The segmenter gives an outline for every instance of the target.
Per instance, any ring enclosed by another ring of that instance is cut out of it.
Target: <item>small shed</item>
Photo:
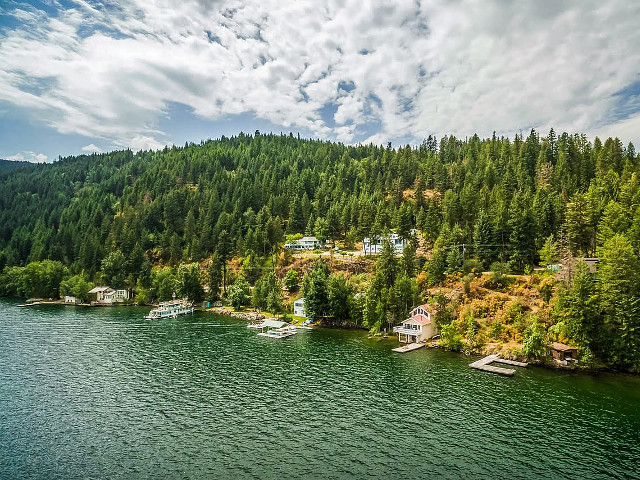
[[[553,342],[551,346],[551,353],[554,359],[561,361],[572,360],[577,360],[577,348],[561,343],[557,342]]]

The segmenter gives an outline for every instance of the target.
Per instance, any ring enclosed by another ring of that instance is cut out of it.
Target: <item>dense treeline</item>
[[[613,280],[637,264],[640,247],[640,162],[632,143],[625,147],[618,139],[588,141],[585,135],[556,134],[552,129],[545,138],[532,130],[528,136],[459,139],[451,135],[438,141],[430,136],[418,147],[349,146],[282,135],[245,135],[153,151],[125,151],[64,158],[49,165],[35,165],[0,174],[0,267],[3,293],[34,293],[21,276],[24,268],[41,269],[44,259],[56,263],[45,268],[92,282],[102,281],[114,287],[135,287],[143,297],[164,298],[174,290],[194,288],[193,299],[205,296],[187,277],[197,274],[190,265],[200,264],[207,270],[201,273],[213,299],[224,291],[234,303],[281,308],[277,292],[281,279],[266,276],[274,271],[286,234],[312,234],[352,246],[364,236],[380,236],[392,230],[409,240],[415,227],[430,251],[428,263],[415,258],[415,242],[403,260],[387,261],[370,281],[380,293],[374,303],[364,295],[352,300],[358,288],[315,269],[313,278],[300,279],[307,289],[316,285],[332,285],[335,296],[347,295],[351,303],[337,315],[376,328],[395,323],[406,313],[405,303],[418,298],[416,274],[424,285],[438,284],[448,274],[466,270],[472,261],[477,269],[503,269],[520,274],[538,263],[549,264],[564,258],[600,255],[614,238],[629,264],[596,281]],[[638,308],[637,282],[618,289],[629,297],[623,307],[592,292],[597,316],[615,315],[619,324],[622,310]],[[227,270],[231,258],[239,257],[242,275],[236,280]],[[601,342],[571,336],[604,356]],[[559,305],[575,303],[573,287],[559,299]]]

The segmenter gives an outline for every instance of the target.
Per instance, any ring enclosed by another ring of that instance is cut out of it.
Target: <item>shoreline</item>
[[[630,375],[639,376],[640,372],[623,371],[614,369],[607,366],[594,366],[560,365],[548,362],[537,360],[529,360],[524,358],[502,355],[506,359],[525,360],[532,365],[558,371],[577,373],[583,373],[591,375],[602,373],[628,374]],[[28,299],[33,300],[17,305],[23,308],[42,305],[56,305],[85,308],[120,307],[153,307],[153,305],[143,305],[127,303],[101,304],[79,304],[65,303],[63,299],[58,300],[40,299]],[[211,308],[197,308],[195,311],[205,313],[213,313],[249,322],[256,322],[268,319],[277,319],[277,317],[263,314],[258,312],[241,312],[229,310],[223,307],[213,307]],[[457,352],[449,350],[439,345],[439,342],[426,342],[425,347],[429,349],[439,349],[466,356],[473,357],[481,357],[491,353],[477,351],[463,350]],[[369,335],[369,338],[376,338],[394,341],[395,335],[387,335],[385,336],[373,336]],[[343,328],[332,325],[324,325],[324,328],[342,330]],[[360,330],[366,333],[366,329],[357,328],[348,328],[348,330]]]

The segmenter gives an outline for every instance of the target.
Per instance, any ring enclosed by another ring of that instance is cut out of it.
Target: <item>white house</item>
[[[87,292],[90,294],[95,294],[96,298],[95,303],[104,304],[109,304],[123,302],[130,299],[130,291],[127,289],[121,289],[115,290],[110,287],[106,286],[98,286]]]
[[[381,236],[372,238],[366,237],[363,240],[363,245],[362,250],[364,254],[377,254],[381,252],[383,243],[385,237]],[[397,233],[392,233],[388,237],[392,247],[396,254],[402,253],[407,243],[405,240],[400,238]]]
[[[304,237],[300,239],[290,243],[285,244],[285,248],[289,250],[312,250],[321,248],[325,245],[320,240],[313,236],[309,237]]]
[[[293,304],[293,312],[295,316],[297,316],[306,317],[306,313],[304,303],[305,303],[305,299],[304,298],[300,298],[300,299],[295,300]]]
[[[111,287],[105,286],[96,286],[87,293],[92,295],[96,294],[96,298],[95,302],[98,303],[108,304],[113,302],[113,296],[116,292]]]
[[[127,289],[117,289],[115,295],[114,300],[117,302],[122,302],[130,299],[130,291]]]
[[[436,329],[434,317],[436,311],[426,303],[415,308],[411,312],[411,317],[403,321],[401,325],[394,327],[393,331],[398,334],[399,341],[408,343],[412,342],[416,343],[428,340],[436,334]]]

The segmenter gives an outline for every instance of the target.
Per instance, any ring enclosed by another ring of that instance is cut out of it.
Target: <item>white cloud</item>
[[[607,125],[591,131],[588,133],[593,137],[597,136],[602,140],[610,137],[614,138],[617,137],[623,142],[625,146],[630,142],[633,142],[635,147],[640,149],[640,115],[636,115],[626,119]]]
[[[62,10],[57,17],[47,17],[37,10],[13,10],[13,15],[24,22],[22,28],[6,31],[0,42],[0,101],[22,109],[60,132],[84,135],[117,147],[158,148],[172,142],[171,135],[158,129],[159,120],[166,117],[170,101],[185,104],[202,118],[217,119],[230,114],[248,113],[286,127],[307,129],[320,137],[349,142],[362,140],[363,125],[373,123],[381,126],[369,139],[380,144],[395,138],[410,138],[417,142],[429,134],[490,135],[492,131],[507,134],[530,128],[594,132],[614,128],[628,128],[630,136],[639,141],[630,124],[616,121],[640,110],[639,101],[615,94],[639,81],[640,33],[635,21],[640,15],[640,4],[626,1],[565,3],[561,2],[452,2],[441,0],[385,2],[345,0],[284,2],[255,0],[219,2],[135,0],[116,7],[96,9],[84,1],[76,0],[77,9]],[[322,118],[322,108],[329,103],[338,107],[331,123]],[[353,82],[351,92],[339,89],[340,82]]]
[[[92,143],[92,144],[87,145],[82,147],[81,149],[83,152],[94,153],[99,153],[103,151],[97,146]]]
[[[164,148],[166,144],[156,140],[151,136],[137,135],[131,138],[130,138],[125,141],[118,141],[114,142],[114,148],[129,148],[134,151],[145,150],[156,150]]]
[[[26,161],[34,163],[44,163],[48,160],[48,156],[44,154],[30,151],[25,151],[12,155],[5,156],[0,158],[11,161]]]

